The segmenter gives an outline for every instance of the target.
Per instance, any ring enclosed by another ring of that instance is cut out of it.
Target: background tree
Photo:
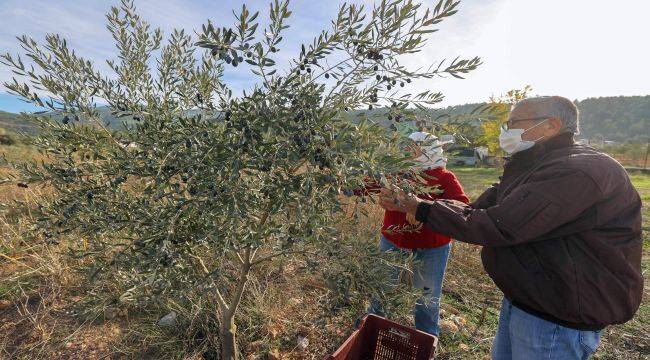
[[[323,32],[285,67],[277,66],[276,59],[291,12],[286,1],[275,1],[270,4],[268,25],[263,30],[256,14],[243,5],[232,27],[205,24],[196,42],[183,31],[175,30],[164,45],[162,31],[152,28],[138,16],[131,0],[125,0],[107,14],[108,28],[116,42],[119,59],[107,61],[114,74],[106,75],[70,48],[60,35],[48,35],[43,46],[27,36],[18,38],[26,56],[3,55],[1,60],[21,78],[5,84],[10,91],[50,112],[38,114],[39,136],[31,140],[49,159],[42,163],[12,163],[19,174],[16,179],[21,187],[38,185],[52,187],[54,196],[39,201],[37,226],[45,237],[74,236],[69,256],[86,260],[79,263],[90,283],[122,287],[121,302],[150,302],[165,297],[183,298],[191,291],[216,298],[222,359],[238,358],[235,319],[252,268],[275,257],[304,255],[315,260],[324,252],[345,260],[331,226],[332,215],[340,212],[347,196],[369,178],[386,183],[384,173],[395,172],[408,164],[401,149],[401,138],[361,116],[352,123],[344,114],[347,110],[385,106],[385,115],[395,119],[410,106],[424,108],[443,99],[439,92],[408,93],[408,85],[414,80],[446,75],[459,77],[480,65],[480,59],[443,61],[425,70],[411,70],[399,64],[402,57],[419,51],[438,23],[457,12],[458,1],[442,0],[431,10],[410,1],[381,1],[368,13],[362,6],[342,4],[330,30]],[[241,95],[235,94],[221,78],[224,71],[250,70],[259,81]],[[125,130],[116,130],[100,120],[97,103],[106,103],[115,116],[133,120],[124,123]],[[197,52],[197,45],[209,51]]]
[[[504,153],[499,144],[499,136],[501,131],[501,127],[507,122],[511,107],[519,101],[525,99],[532,90],[532,86],[528,85],[521,90],[515,89],[509,91],[499,97],[491,97],[487,107],[488,111],[486,111],[487,115],[483,119],[480,125],[481,134],[476,138],[476,144],[488,147],[489,154],[496,155],[503,155]]]

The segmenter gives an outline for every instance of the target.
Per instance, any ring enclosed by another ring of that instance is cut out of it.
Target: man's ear
[[[546,129],[544,135],[548,137],[554,136],[555,135],[559,133],[563,126],[562,121],[557,118],[550,118],[547,123]]]

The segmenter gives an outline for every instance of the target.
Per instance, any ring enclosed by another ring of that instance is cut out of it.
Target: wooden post
[[[647,169],[648,159],[648,158],[650,151],[650,140],[647,144],[645,157],[644,164],[644,169]]]

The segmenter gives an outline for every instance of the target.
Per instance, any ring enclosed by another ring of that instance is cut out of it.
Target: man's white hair
[[[557,96],[545,96],[541,97],[529,98],[520,101],[513,106],[512,111],[522,106],[528,106],[535,116],[544,117],[544,116],[557,118],[561,121],[562,125],[560,132],[567,132],[575,134],[579,134],[579,111],[573,102],[565,97]]]

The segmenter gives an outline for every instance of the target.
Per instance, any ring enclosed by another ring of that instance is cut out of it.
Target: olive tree
[[[341,4],[330,29],[321,33],[287,64],[278,64],[278,58],[291,15],[288,0],[271,2],[265,26],[245,5],[236,13],[233,26],[205,23],[195,37],[177,29],[164,41],[161,29],[153,29],[139,17],[131,0],[125,0],[107,14],[108,27],[117,47],[118,59],[106,61],[112,72],[105,74],[75,51],[58,35],[47,35],[44,45],[27,36],[18,37],[24,56],[4,54],[1,61],[19,76],[4,86],[18,96],[47,110],[36,114],[41,133],[30,141],[49,157],[43,162],[14,164],[21,187],[40,185],[51,187],[53,196],[40,200],[38,224],[47,238],[69,233],[79,240],[70,246],[73,256],[90,259],[84,266],[90,279],[114,276],[129,280],[132,286],[122,296],[123,301],[138,296],[168,296],[198,287],[217,298],[222,358],[238,358],[235,321],[251,269],[276,257],[305,254],[315,258],[323,248],[336,246],[330,219],[341,210],[344,199],[370,179],[386,183],[385,174],[400,171],[406,162],[398,136],[362,113],[352,119],[348,114],[353,110],[377,109],[372,115],[400,122],[411,107],[425,108],[443,99],[441,93],[430,91],[410,93],[411,81],[448,75],[459,77],[480,65],[480,59],[441,61],[426,69],[410,69],[401,65],[403,57],[418,53],[441,20],[456,13],[459,1],[443,0],[430,10],[410,1],[382,0],[371,9],[351,4]],[[250,72],[254,79],[250,88],[236,94],[222,76],[228,71]],[[106,107],[114,117],[125,119],[120,128],[100,116]]]

